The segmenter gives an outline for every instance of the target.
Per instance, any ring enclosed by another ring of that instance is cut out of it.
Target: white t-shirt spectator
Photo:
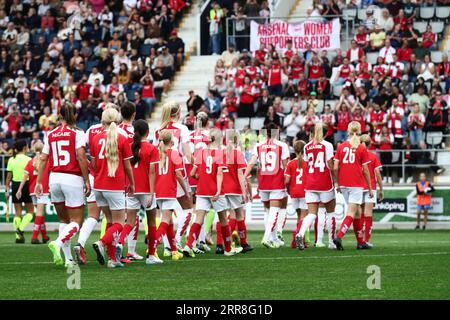
[[[388,64],[394,61],[393,55],[395,55],[396,51],[396,49],[391,46],[387,47],[385,46],[379,50],[379,56],[384,58],[386,63],[388,63]]]

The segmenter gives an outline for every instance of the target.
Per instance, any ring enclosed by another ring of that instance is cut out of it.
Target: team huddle
[[[245,220],[245,203],[252,201],[251,174],[256,165],[258,194],[265,207],[265,231],[261,244],[268,248],[278,248],[284,245],[282,233],[285,224],[288,198],[297,212],[298,220],[291,246],[302,250],[306,247],[305,235],[317,220],[319,213],[324,214],[329,237],[329,249],[343,250],[342,238],[353,223],[358,249],[371,249],[372,212],[378,183],[379,197],[383,197],[379,160],[376,155],[368,151],[371,141],[369,136],[362,135],[359,122],[351,122],[348,128],[349,140],[339,145],[335,155],[332,145],[326,140],[327,126],[319,122],[311,129],[309,142],[294,141],[295,157],[291,157],[288,145],[279,140],[277,129],[269,125],[262,140],[254,145],[248,164],[240,147],[240,137],[236,130],[230,129],[223,134],[218,128],[209,128],[208,114],[201,112],[197,115],[196,129],[191,132],[187,127],[179,123],[181,110],[179,104],[167,103],[163,106],[160,128],[155,133],[151,144],[148,122],[141,120],[133,121],[136,113],[134,104],[127,102],[119,108],[111,103],[104,109],[100,124],[92,126],[86,133],[76,127],[76,107],[69,103],[62,105],[59,112],[60,125],[48,134],[39,157],[32,160],[36,170],[29,170],[30,192],[36,196],[38,205],[53,202],[60,221],[59,236],[48,245],[56,265],[86,264],[85,245],[103,213],[106,225],[100,239],[92,244],[98,262],[111,268],[122,267],[131,261],[145,259],[136,252],[136,246],[141,208],[146,214],[147,264],[163,264],[156,251],[160,243],[164,243],[164,255],[175,261],[209,251],[207,238],[213,223],[205,223],[212,210],[216,213],[216,253],[231,256],[252,251],[253,247],[248,243]],[[347,214],[336,234],[335,207],[335,191],[342,192],[348,206]],[[78,238],[72,255],[71,241],[78,233]],[[85,219],[85,203],[89,216]],[[124,256],[125,243],[129,252]],[[188,240],[183,244],[184,235]],[[324,246],[317,241],[316,246]]]

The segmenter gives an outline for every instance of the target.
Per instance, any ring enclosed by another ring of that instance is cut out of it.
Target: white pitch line
[[[306,256],[286,257],[259,257],[251,258],[228,259],[224,258],[222,259],[218,258],[204,259],[186,258],[181,261],[195,261],[199,262],[204,261],[215,261],[230,262],[247,261],[270,260],[292,260],[315,259],[336,259],[355,258],[378,257],[397,257],[420,256],[447,255],[450,254],[450,252],[418,252],[416,253],[394,254],[386,254],[352,255],[347,255],[325,256]],[[23,265],[46,264],[54,264],[51,262],[44,262],[1,262],[0,265]],[[93,263],[94,265],[96,261],[88,261],[88,263]],[[135,264],[136,262],[132,263]]]

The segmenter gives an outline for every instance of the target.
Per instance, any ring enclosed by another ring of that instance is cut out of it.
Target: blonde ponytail
[[[198,113],[196,117],[196,127],[197,129],[206,128],[208,123],[209,118],[207,114],[207,113],[206,113],[202,111]]]
[[[172,134],[170,130],[162,130],[159,134],[159,144],[158,148],[160,161],[159,163],[159,167],[161,168],[165,166],[165,164],[167,156],[167,151],[170,147],[170,143],[172,142]]]
[[[361,127],[360,123],[356,121],[352,121],[348,126],[348,135],[350,138],[349,142],[352,148],[353,149],[357,149],[359,146],[361,142],[360,141],[359,135],[361,134]]]
[[[106,126],[110,126],[107,130],[107,136],[105,150],[105,156],[107,161],[108,171],[108,177],[115,177],[116,173],[119,163],[119,157],[117,135],[117,123],[120,119],[120,115],[118,111],[114,108],[108,108],[103,111],[102,116],[102,123]]]
[[[230,129],[226,131],[227,143],[226,150],[227,160],[228,162],[232,161],[233,157],[232,153],[234,149],[238,146],[239,139],[239,135],[237,131],[233,129]]]
[[[323,123],[319,122],[314,125],[314,141],[317,145],[318,144],[322,142],[324,138],[323,129]]]
[[[370,147],[370,146],[372,142],[372,141],[369,135],[367,134],[363,134],[365,135],[360,136],[360,142],[363,143],[366,147],[366,148]]]
[[[171,101],[173,102],[168,102],[163,105],[162,110],[160,128],[163,129],[167,126],[172,119],[180,112],[180,106],[178,103]]]
[[[40,161],[40,156],[44,146],[42,142],[39,141],[35,143],[32,148],[33,153],[35,153],[35,157],[36,161],[35,161],[33,166],[35,171],[38,171],[40,165],[41,159]]]

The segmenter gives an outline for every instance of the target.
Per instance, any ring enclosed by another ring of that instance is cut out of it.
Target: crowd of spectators
[[[433,164],[433,159],[413,150],[427,149],[425,133],[434,131],[447,134],[450,98],[450,65],[447,54],[442,54],[442,61],[436,62],[431,61],[431,51],[437,50],[440,36],[432,32],[430,25],[423,34],[413,28],[413,22],[419,20],[418,10],[421,5],[441,5],[444,1],[388,1],[350,1],[349,7],[367,5],[367,18],[357,25],[348,50],[324,51],[315,51],[308,47],[305,51],[296,51],[288,41],[286,50],[277,50],[271,45],[263,45],[254,52],[249,52],[245,45],[233,42],[223,51],[216,64],[214,78],[208,85],[207,97],[200,97],[192,91],[187,104],[189,115],[185,120],[188,125],[199,110],[206,111],[220,129],[233,127],[237,118],[264,117],[264,126],[272,122],[281,129],[282,135],[291,145],[295,138],[306,139],[310,128],[318,121],[326,123],[329,129],[327,138],[336,145],[347,139],[347,127],[350,121],[360,121],[363,131],[371,134],[373,141],[372,148],[383,151],[398,149],[411,149],[405,158],[393,159],[392,152],[381,152],[380,156],[383,164],[388,166],[403,161],[413,164]],[[311,16],[325,20],[327,15],[340,15],[345,7],[342,1],[326,0],[314,0],[314,7],[307,12]],[[392,182],[392,173],[395,168],[385,170],[387,182]],[[237,0],[232,6],[235,12],[245,11]],[[368,61],[367,56],[374,53],[378,57],[373,64]],[[443,168],[431,166],[436,173],[441,173]],[[402,173],[396,173],[402,182]]]
[[[177,36],[176,27],[183,13],[190,4],[190,0],[126,0],[122,1],[102,0],[63,1],[51,0],[0,0],[0,154],[10,154],[13,139],[24,138],[32,142],[43,138],[48,131],[55,127],[59,108],[64,101],[72,102],[78,109],[78,126],[85,130],[91,125],[98,122],[103,107],[109,102],[120,104],[128,100],[136,103],[138,120],[149,116],[157,100],[168,91],[171,78],[183,62],[184,54],[184,41]]]

